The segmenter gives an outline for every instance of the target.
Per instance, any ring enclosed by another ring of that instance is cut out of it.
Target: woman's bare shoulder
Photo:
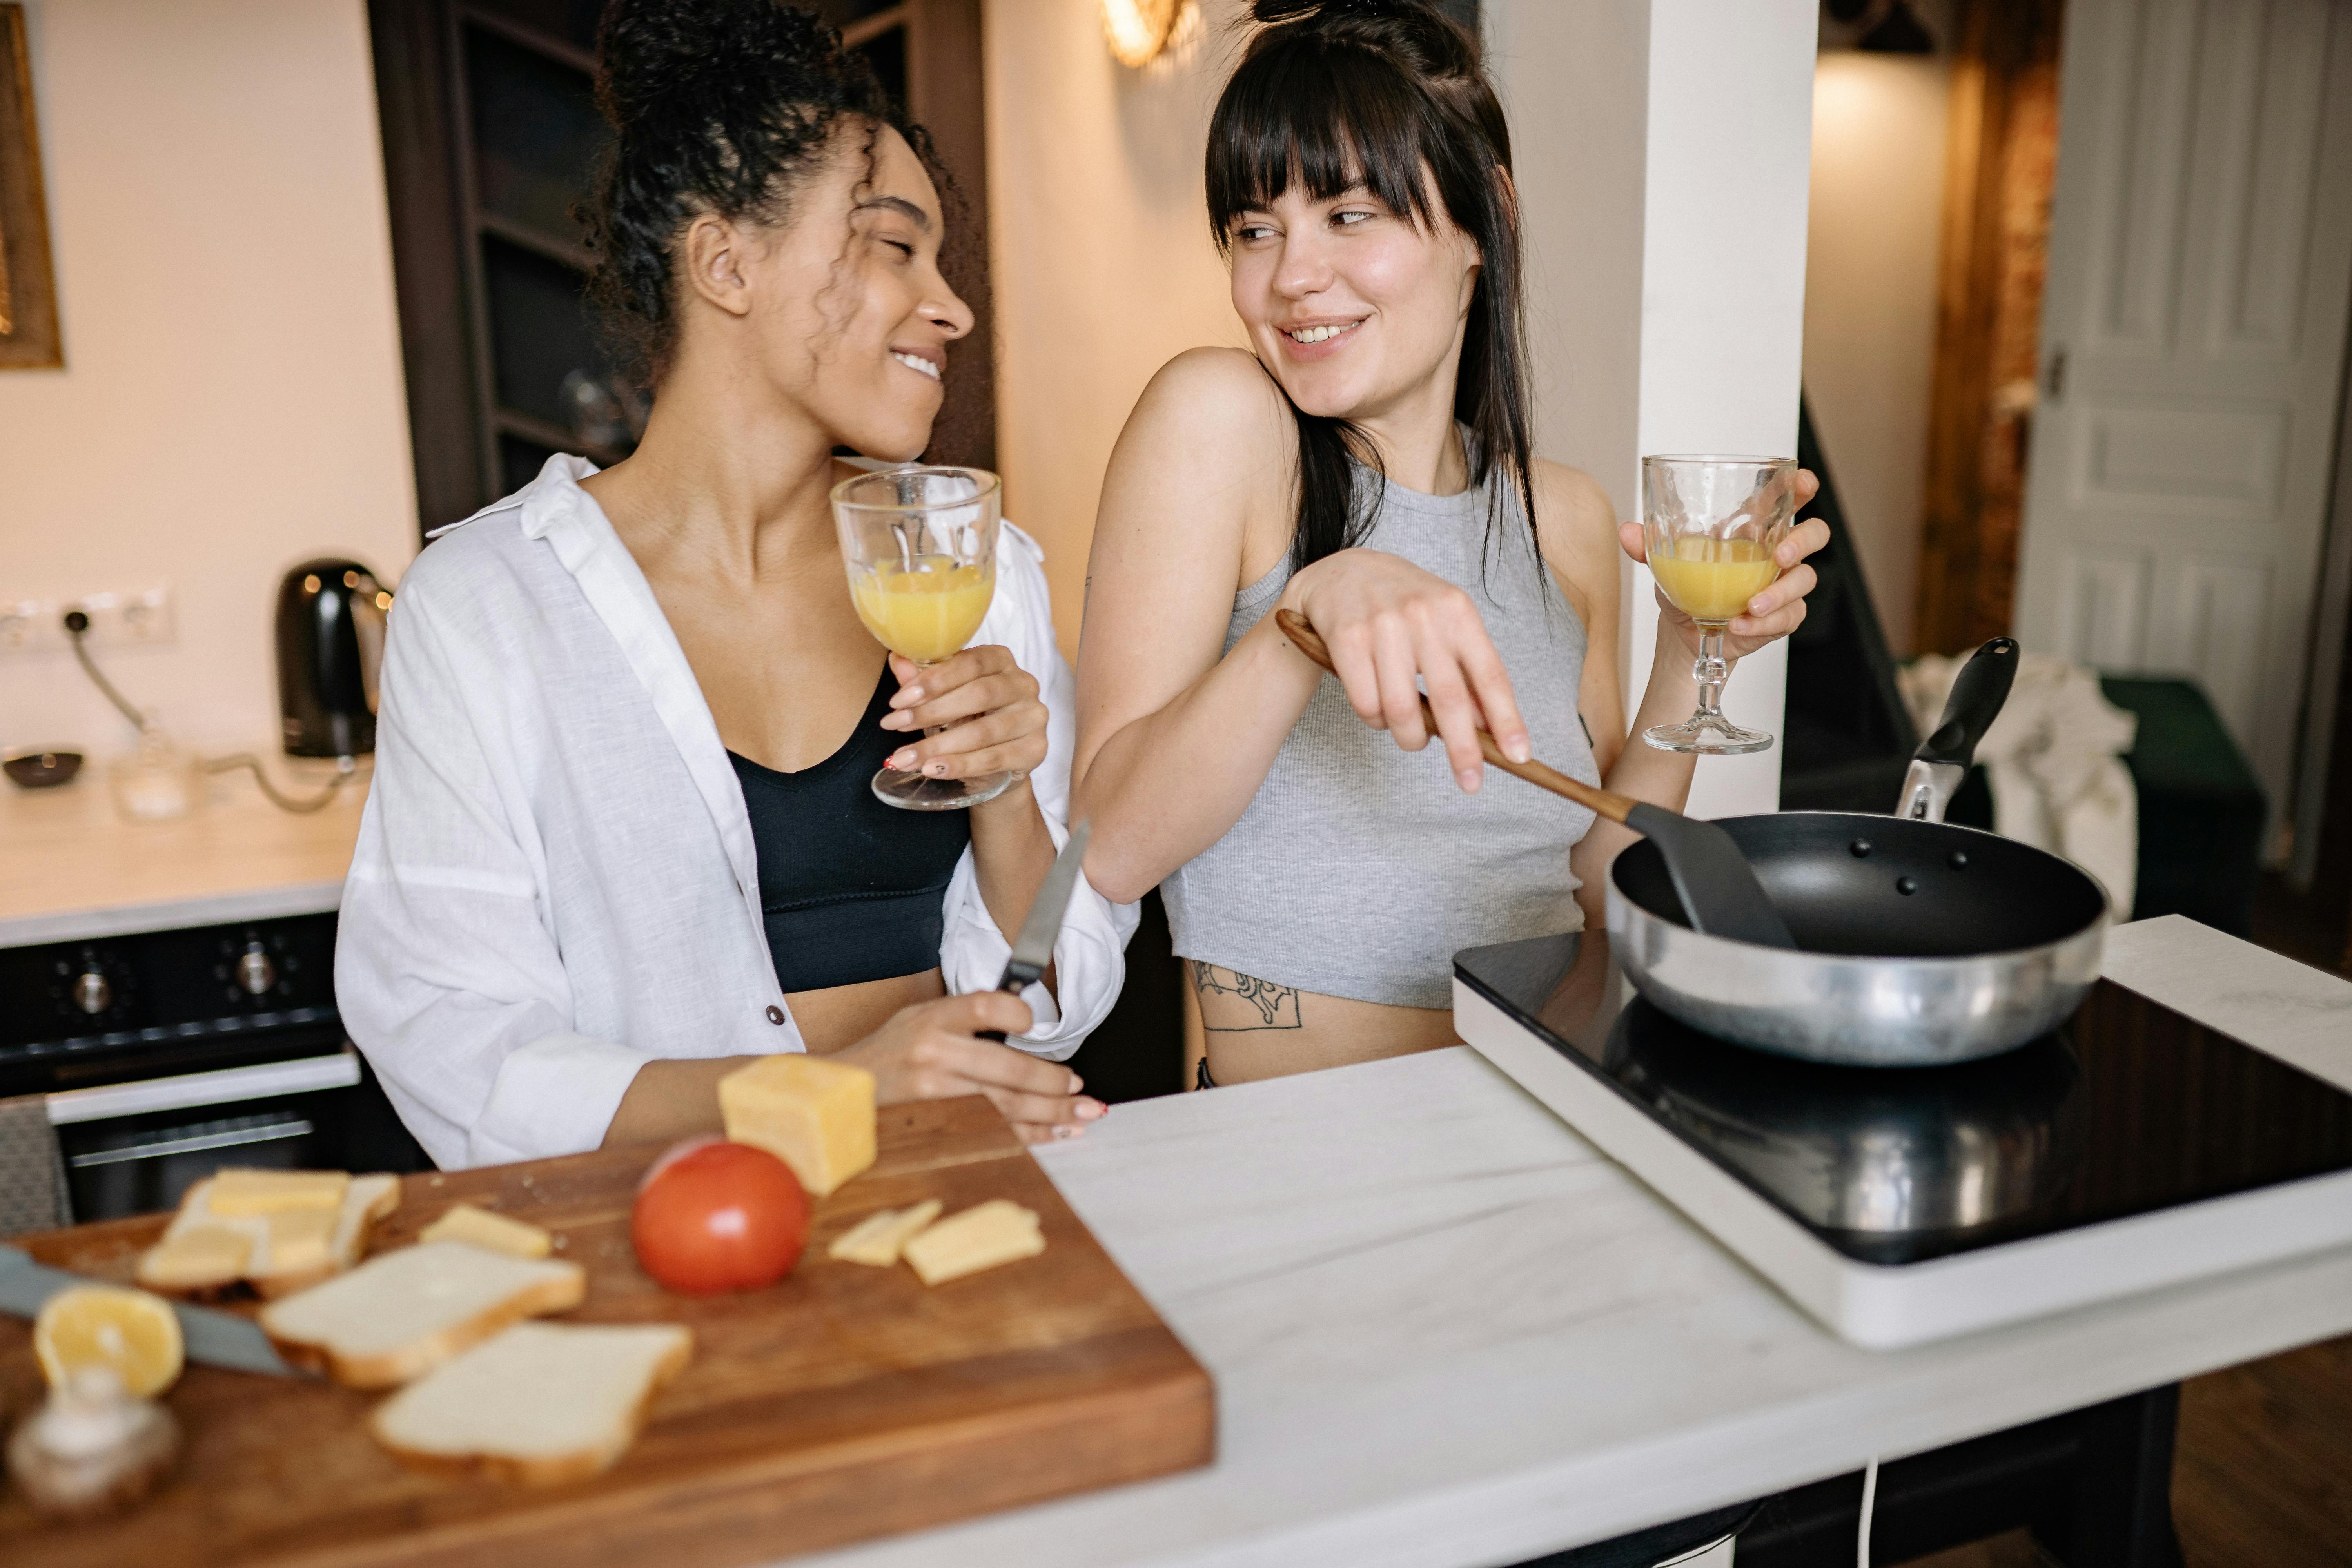
[[[1280,390],[1254,356],[1239,349],[1201,346],[1178,354],[1155,374],[1130,416],[1125,437],[1152,444],[1181,443],[1192,458],[1219,466],[1254,466],[1270,456],[1286,456],[1296,431]]]
[[[1617,524],[1614,503],[1601,484],[1586,471],[1546,459],[1536,459],[1529,473],[1539,513],[1538,525],[1545,530],[1562,529],[1579,536],[1597,532],[1612,546]]]
[[[1538,510],[1538,535],[1545,560],[1560,580],[1579,613],[1590,625],[1604,596],[1612,605],[1617,588],[1618,522],[1614,503],[1600,482],[1580,469],[1538,458],[1531,467],[1529,477]]]

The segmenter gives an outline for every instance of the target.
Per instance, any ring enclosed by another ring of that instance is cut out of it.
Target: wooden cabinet
[[[554,450],[573,451],[607,464],[631,449],[645,405],[614,374],[582,295],[592,258],[573,216],[610,135],[593,100],[596,0],[369,0],[422,530],[457,519],[528,481]],[[929,130],[954,182],[946,267],[980,317],[971,341],[950,355],[947,399],[929,455],[935,459],[993,466],[994,429],[985,262],[985,179],[979,0],[824,0],[819,11],[871,59],[885,84]]]

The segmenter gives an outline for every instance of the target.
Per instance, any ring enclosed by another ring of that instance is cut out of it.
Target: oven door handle
[[[173,1110],[297,1093],[354,1087],[362,1080],[358,1054],[347,1047],[331,1055],[53,1093],[47,1097],[47,1116],[53,1127],[157,1111]]]
[[[162,1135],[142,1142],[73,1154],[68,1163],[77,1170],[136,1161],[164,1158],[178,1154],[206,1152],[304,1136],[315,1131],[310,1120],[291,1118],[283,1121],[190,1135]]]

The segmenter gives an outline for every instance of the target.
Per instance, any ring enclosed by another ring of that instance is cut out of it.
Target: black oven
[[[430,1167],[342,1031],[331,993],[336,917],[330,912],[0,949],[0,1099],[44,1095],[77,1223],[172,1206],[191,1183],[226,1164],[410,1172]]]

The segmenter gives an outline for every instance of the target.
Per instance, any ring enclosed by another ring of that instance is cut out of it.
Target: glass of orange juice
[[[992,599],[1000,520],[1000,480],[992,472],[963,468],[906,466],[860,475],[838,484],[830,493],[853,602],[861,621],[885,647],[924,668],[945,660],[964,647],[977,632]],[[894,807],[929,811],[964,809],[996,797],[1015,780],[1010,772],[968,779],[941,779],[885,767],[871,779],[874,795]]]
[[[1684,723],[1649,727],[1643,737],[1653,748],[1702,754],[1737,754],[1766,750],[1774,737],[1732,724],[1720,710],[1721,693],[1729,670],[1721,647],[1725,626],[1744,612],[1749,600],[1780,575],[1772,552],[1790,530],[1795,510],[1795,460],[1765,457],[1654,456],[1643,459],[1646,557],[1662,594],[1700,626],[1701,651],[1693,669],[1700,691],[1697,710]]]

